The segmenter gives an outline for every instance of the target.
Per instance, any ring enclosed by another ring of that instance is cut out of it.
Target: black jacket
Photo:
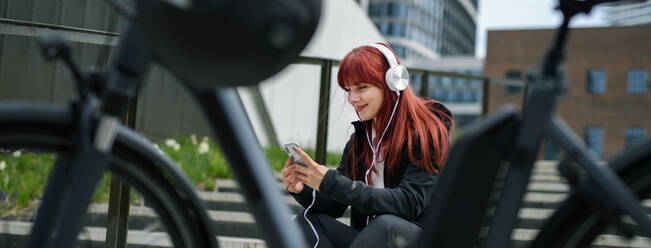
[[[345,147],[339,167],[335,170],[329,170],[320,185],[320,191],[317,191],[315,204],[310,211],[325,213],[334,218],[340,218],[350,204],[351,208],[351,226],[359,230],[363,229],[366,225],[366,217],[381,214],[392,214],[421,225],[422,219],[430,209],[430,200],[436,186],[438,174],[428,174],[422,166],[416,166],[411,163],[407,155],[407,144],[404,145],[400,159],[397,179],[391,181],[384,172],[385,189],[380,189],[367,185],[362,181],[354,181],[345,176],[345,172],[348,168],[346,161],[352,142],[357,141],[360,148],[360,143],[366,141],[365,129],[360,121],[353,122],[356,131],[351,137]],[[292,194],[301,205],[307,208],[312,200],[312,189],[306,186],[303,191],[297,194]],[[420,161],[420,146],[414,145],[412,153],[416,159]],[[448,129],[449,119],[444,121]],[[357,175],[363,175],[365,171],[360,171]]]

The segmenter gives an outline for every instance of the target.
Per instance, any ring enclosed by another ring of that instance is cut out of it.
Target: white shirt
[[[376,188],[385,188],[384,183],[384,166],[383,151],[379,151],[378,157],[377,158],[376,163],[374,166],[376,171],[375,173],[372,169],[370,173],[371,177],[373,184],[372,186]],[[374,129],[372,129],[372,139],[373,141],[376,135],[376,134]],[[378,161],[382,159],[382,162]]]

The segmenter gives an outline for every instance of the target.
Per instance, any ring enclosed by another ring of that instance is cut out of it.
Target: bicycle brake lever
[[[55,59],[62,59],[67,67],[71,72],[75,80],[79,95],[82,98],[86,98],[88,90],[87,86],[86,81],[79,67],[72,58],[71,55],[72,46],[70,42],[61,37],[57,35],[50,34],[38,38],[38,43],[42,54],[47,61],[51,61]]]

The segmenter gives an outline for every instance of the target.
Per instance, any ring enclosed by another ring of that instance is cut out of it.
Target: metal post
[[[280,144],[275,131],[273,123],[267,109],[263,98],[258,85],[248,87],[253,97],[254,102],[256,109],[258,115],[263,124],[265,130],[266,136],[268,140],[270,145],[274,146],[278,146]]]
[[[321,74],[320,91],[319,108],[318,119],[316,152],[315,157],[315,161],[320,164],[326,164],[326,151],[327,145],[328,125],[329,103],[330,92],[331,74],[333,61],[329,60],[324,60],[321,65]]]
[[[528,93],[528,84],[525,82],[523,82],[523,90],[524,94],[523,95],[523,99],[521,108],[524,109],[527,103]]]
[[[489,110],[489,104],[490,84],[490,80],[489,78],[485,78],[482,82],[482,98],[481,115],[485,117]]]
[[[130,191],[130,186],[128,185],[120,179],[111,175],[111,180],[108,212],[105,243],[107,248],[125,248],[126,246],[128,226]],[[128,110],[125,117],[122,118],[127,126],[135,130],[137,108],[138,92],[134,98],[129,100]]]
[[[428,97],[429,89],[429,73],[428,71],[424,71],[422,74],[421,81],[420,95],[423,99],[424,98]]]

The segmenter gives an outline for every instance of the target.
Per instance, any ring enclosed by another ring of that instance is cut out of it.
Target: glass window
[[[473,102],[479,102],[481,101],[481,97],[482,93],[479,91],[474,91],[473,94]]]
[[[406,18],[407,16],[407,5],[402,3],[391,3],[391,16],[401,18]]]
[[[625,147],[627,148],[640,142],[644,139],[645,132],[644,128],[638,127],[628,127],[626,130],[626,140]]]
[[[381,22],[377,24],[379,31],[384,35],[388,35],[389,31],[389,23],[387,22]]]
[[[388,14],[388,4],[386,3],[374,3],[369,5],[369,14],[372,16],[376,16],[380,17],[385,16]]]
[[[394,51],[399,58],[400,59],[404,59],[406,54],[406,48],[403,46],[396,45],[392,45],[392,47]]]
[[[452,84],[452,79],[449,77],[442,77],[441,80],[441,86],[446,87],[450,87]]]
[[[543,157],[541,158],[544,160],[559,160],[560,155],[560,151],[558,146],[550,140],[546,139],[544,143]]]
[[[465,87],[466,85],[467,80],[464,78],[456,77],[455,80],[455,85],[458,87]],[[454,71],[454,73],[461,74],[466,74],[462,71]]]
[[[522,75],[521,71],[517,70],[510,70],[505,73],[505,78],[509,80],[514,80],[521,81]],[[508,94],[516,93],[520,92],[522,87],[517,85],[506,85],[505,88],[505,92]]]
[[[589,69],[586,73],[586,91],[590,93],[598,93],[600,94],[605,92],[606,84],[606,75],[605,70],[601,69]]]
[[[429,92],[430,94],[429,93],[430,98],[435,99],[442,102],[447,100],[445,91],[441,90],[434,90]]]
[[[647,79],[647,74],[648,74],[646,69],[632,69],[628,71],[627,84],[627,92],[633,94],[647,93],[647,87],[646,83]]]
[[[602,154],[603,136],[603,128],[601,127],[591,126],[593,127],[586,127],[584,136],[586,145],[593,154],[592,154],[595,158],[600,159]]]
[[[435,76],[429,76],[429,86],[432,87],[438,87],[440,83],[439,77]]]
[[[420,90],[422,85],[421,82],[422,75],[418,74],[411,74],[409,75],[410,79],[409,82],[410,82],[412,90],[416,95],[420,95]]]
[[[404,37],[406,33],[406,28],[404,24],[398,23],[391,23],[391,25],[390,34],[393,36],[400,36]]]
[[[447,100],[449,102],[458,102],[459,100],[459,92],[456,90],[450,90],[448,91]]]
[[[473,91],[471,90],[463,90],[461,94],[461,101],[464,102],[473,102]]]

